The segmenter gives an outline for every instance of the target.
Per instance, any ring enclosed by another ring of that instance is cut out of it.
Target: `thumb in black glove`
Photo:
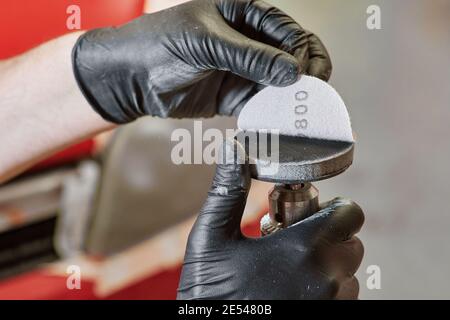
[[[118,123],[128,123],[143,115],[181,118],[210,117],[216,115],[237,115],[248,100],[266,85],[283,86],[293,84],[302,72],[327,80],[331,73],[331,63],[325,48],[317,37],[306,31],[302,27],[280,10],[260,0],[194,0],[178,6],[152,14],[145,15],[119,28],[107,28],[92,30],[81,36],[73,50],[73,68],[78,83],[85,96],[95,110],[107,120]]]
[[[229,161],[218,165],[215,177],[207,199],[194,225],[189,237],[178,293],[178,299],[331,299],[335,298],[348,299],[357,298],[359,287],[355,275],[363,256],[363,246],[360,240],[354,236],[362,226],[364,219],[363,213],[359,206],[349,200],[337,199],[324,204],[320,212],[290,227],[263,238],[254,239],[248,238],[241,234],[240,225],[250,185],[249,166],[238,161],[230,161],[233,148],[237,147],[234,142],[226,142],[224,152]]]

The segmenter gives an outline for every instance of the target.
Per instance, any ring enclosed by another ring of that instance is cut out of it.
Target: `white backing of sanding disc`
[[[277,129],[281,135],[299,136],[319,139],[354,142],[348,111],[342,99],[335,89],[325,82],[317,78],[303,75],[297,83],[287,87],[266,87],[247,102],[240,114],[238,120],[238,127],[243,130],[256,131],[264,129],[268,130]]]

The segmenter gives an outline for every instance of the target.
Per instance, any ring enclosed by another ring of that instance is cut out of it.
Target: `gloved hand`
[[[190,233],[178,291],[178,299],[352,299],[357,298],[359,288],[357,280],[354,276],[363,257],[363,246],[360,240],[354,236],[363,225],[364,215],[360,207],[351,201],[338,198],[324,204],[320,212],[288,228],[262,238],[250,239],[242,235],[240,225],[250,184],[249,166],[244,164],[233,164],[234,160],[219,165],[208,197]],[[229,154],[232,146],[229,142],[226,148]]]
[[[283,86],[293,84],[302,72],[327,80],[331,73],[331,62],[324,46],[316,36],[304,30],[293,20],[281,11],[260,0],[195,0],[157,13],[145,15],[119,28],[106,28],[89,31],[81,36],[73,50],[73,67],[76,79],[85,96],[95,110],[107,120],[118,123],[130,122],[143,115],[180,118],[193,117],[210,117],[216,115],[237,115],[247,101],[266,85]]]

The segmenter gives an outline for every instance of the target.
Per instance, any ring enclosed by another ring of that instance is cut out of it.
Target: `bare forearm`
[[[47,43],[14,59],[0,62],[0,183],[17,174],[41,159],[64,147],[112,127],[112,124],[105,121],[91,108],[78,88],[73,75],[71,63],[71,51],[80,33],[73,33]]]

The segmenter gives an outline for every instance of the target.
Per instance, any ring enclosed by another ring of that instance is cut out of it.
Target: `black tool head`
[[[353,159],[354,143],[350,142],[335,141],[269,134],[264,134],[246,131],[241,131],[235,137],[240,144],[245,148],[251,164],[252,177],[258,180],[277,183],[290,184],[296,184],[321,180],[335,176],[346,170],[352,163]],[[273,141],[278,139],[278,144]],[[276,154],[277,150],[278,148],[278,157]]]

